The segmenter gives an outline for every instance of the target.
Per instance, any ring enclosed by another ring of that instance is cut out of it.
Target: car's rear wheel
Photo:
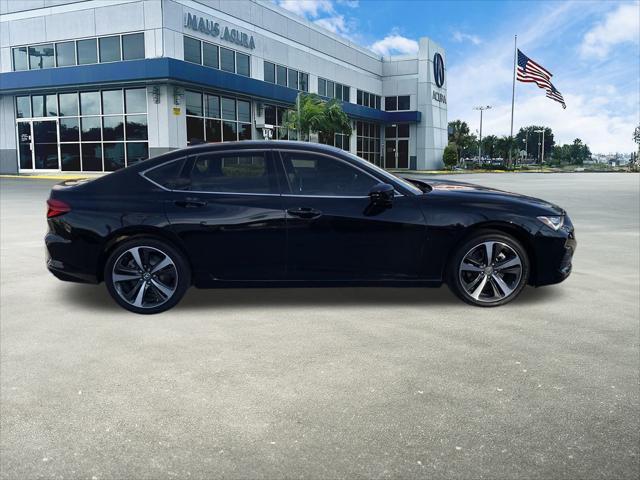
[[[190,271],[187,263],[182,254],[168,243],[153,238],[139,237],[124,242],[112,251],[106,263],[104,276],[107,289],[116,302],[126,309],[136,313],[151,314],[165,311],[177,304],[184,294],[190,284]]]
[[[498,306],[508,303],[517,297],[526,285],[529,274],[529,261],[526,251],[520,243],[514,237],[495,231],[483,231],[475,235],[463,243],[456,251],[448,267],[447,283],[453,291],[463,300],[469,304],[486,307]]]

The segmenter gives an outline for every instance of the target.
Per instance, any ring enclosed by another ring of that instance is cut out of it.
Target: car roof
[[[281,150],[288,149],[316,151],[331,153],[343,153],[343,150],[333,146],[310,142],[286,140],[244,140],[238,141],[215,143],[204,143],[186,147],[180,151],[193,153],[194,152],[220,151],[246,149],[277,149]]]

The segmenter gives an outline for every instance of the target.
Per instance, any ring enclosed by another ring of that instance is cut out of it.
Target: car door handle
[[[203,207],[207,205],[207,202],[193,198],[187,198],[183,200],[174,201],[175,205],[184,208],[199,208]]]
[[[287,212],[290,215],[295,216],[300,218],[311,219],[316,218],[322,215],[321,211],[308,207],[301,207],[294,209],[288,209]]]

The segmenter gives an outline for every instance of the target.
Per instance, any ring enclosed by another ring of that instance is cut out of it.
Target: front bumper
[[[574,228],[567,216],[564,226],[556,232],[545,226],[543,226],[535,237],[535,256],[536,258],[534,275],[531,283],[536,286],[541,286],[559,283],[568,278],[572,271],[573,265],[573,259],[577,246],[577,242]]]

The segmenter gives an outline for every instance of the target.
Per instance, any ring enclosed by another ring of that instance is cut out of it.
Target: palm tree
[[[352,133],[351,123],[342,108],[341,103],[334,99],[326,101],[316,94],[299,93],[296,99],[296,109],[288,111],[284,122],[288,129],[296,129],[304,135],[307,135],[312,132],[317,132],[327,139],[331,139],[331,143],[333,143],[334,134],[339,132],[348,135]]]

